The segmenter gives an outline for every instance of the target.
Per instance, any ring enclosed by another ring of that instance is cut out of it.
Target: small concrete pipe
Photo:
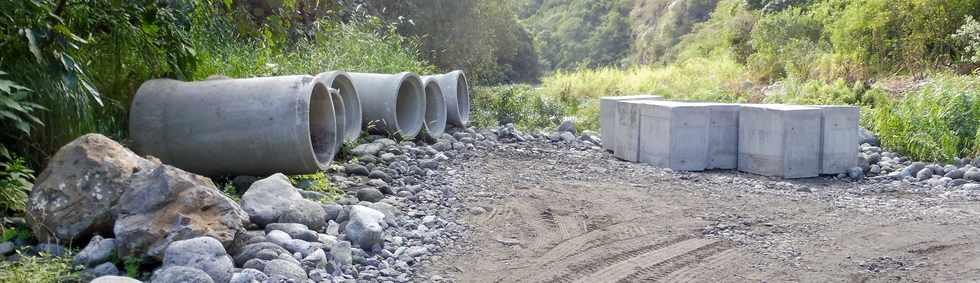
[[[449,124],[464,127],[468,124],[470,115],[470,101],[468,84],[464,72],[457,70],[446,74],[427,76],[435,78],[442,90],[445,99],[447,111],[447,120]]]
[[[362,119],[362,108],[357,90],[354,85],[349,74],[343,71],[329,71],[317,75],[318,80],[330,87],[338,90],[343,100],[345,112],[344,135],[345,142],[352,142],[358,139],[361,133]]]
[[[425,91],[425,118],[423,126],[424,133],[430,137],[436,138],[445,132],[447,120],[447,109],[445,99],[440,86],[436,80],[432,77],[424,77],[422,81]]]
[[[405,139],[411,139],[418,135],[423,126],[425,107],[424,89],[420,78],[413,73],[407,72],[393,75],[383,74],[353,73],[349,74],[360,97],[363,117],[362,124],[367,131],[379,134],[396,134]]]
[[[307,174],[327,169],[336,152],[337,124],[328,85],[311,76],[285,76],[244,79],[228,79],[188,82],[163,79],[146,81],[138,90],[131,107],[129,129],[135,150],[142,154],[155,156],[164,162],[193,173],[211,176],[231,176],[238,175],[267,176],[275,173],[296,174]]]

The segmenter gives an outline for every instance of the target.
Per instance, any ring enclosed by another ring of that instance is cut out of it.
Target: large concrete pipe
[[[339,90],[334,88],[329,88],[330,95],[335,117],[336,132],[334,146],[334,152],[333,156],[340,152],[346,140],[345,136],[347,124],[345,104]],[[358,124],[358,129],[361,127]]]
[[[424,77],[422,80],[425,92],[425,119],[423,125],[423,129],[426,135],[435,138],[444,133],[446,128],[447,116],[447,109],[445,99],[440,86],[436,80],[432,77]]]
[[[344,135],[345,142],[352,142],[358,139],[361,133],[362,121],[362,108],[357,90],[354,85],[348,73],[341,71],[330,71],[317,75],[318,80],[330,87],[338,90],[343,100],[345,112]]]
[[[209,176],[234,175],[264,176],[279,172],[289,174],[307,174],[326,169],[333,158],[338,134],[334,110],[327,85],[311,76],[285,76],[247,79],[228,79],[193,82],[184,82],[166,79],[146,81],[138,90],[130,112],[130,134],[137,152],[154,156],[167,163],[191,172]]]
[[[363,117],[362,121],[364,129],[374,133],[391,135],[396,134],[407,139],[414,138],[422,130],[425,108],[424,90],[420,78],[412,73],[406,72],[392,75],[382,74],[354,73],[350,74],[355,87],[360,95]]]
[[[464,72],[459,70],[445,74],[428,76],[436,79],[440,86],[444,95],[447,108],[447,119],[448,123],[462,127],[464,127],[468,124],[470,115],[470,101],[468,84]]]

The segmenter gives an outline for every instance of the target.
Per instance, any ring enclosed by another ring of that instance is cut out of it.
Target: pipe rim
[[[445,98],[442,93],[442,89],[437,80],[431,77],[424,77],[423,81],[425,92],[425,119],[423,125],[425,134],[430,137],[434,138],[444,133],[447,125],[447,110]]]
[[[362,108],[358,92],[349,73],[342,71],[330,71],[319,74],[317,77],[326,84],[340,91],[340,95],[343,101],[345,118],[344,121],[344,129],[343,134],[345,142],[351,142],[355,141],[360,137],[362,130]]]
[[[469,124],[470,118],[470,111],[471,107],[470,102],[470,96],[468,82],[464,72],[460,70],[450,72],[456,76],[456,96],[457,108],[460,121],[464,127]]]
[[[337,133],[335,136],[334,157],[340,152],[346,139],[346,128],[347,124],[346,115],[346,106],[343,100],[342,96],[339,92],[330,91],[331,101],[333,106],[335,119],[334,119]]]
[[[424,125],[425,106],[425,91],[420,77],[412,73],[406,72],[398,75],[400,79],[395,91],[395,112],[393,116],[395,127],[402,138],[410,139],[416,137],[421,131]]]
[[[326,170],[339,149],[335,144],[338,139],[336,113],[330,93],[327,86],[321,81],[314,79],[312,86],[308,89],[309,93],[308,117],[307,122],[306,129],[308,140],[308,156],[312,156],[317,167],[321,170]]]

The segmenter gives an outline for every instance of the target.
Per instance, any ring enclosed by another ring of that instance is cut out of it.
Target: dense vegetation
[[[292,74],[310,74],[337,69],[372,72],[412,71],[429,74],[438,70],[419,55],[420,41],[400,35],[394,26],[365,13],[340,15],[345,8],[330,1],[281,1],[276,6],[248,1],[92,1],[16,0],[0,2],[0,73],[0,125],[3,129],[0,139],[0,213],[16,213],[23,208],[24,198],[34,178],[30,168],[43,168],[43,164],[60,146],[85,133],[99,132],[123,141],[126,136],[128,106],[135,91],[144,80],[165,77],[187,80],[199,80],[215,74],[240,77]]]
[[[316,73],[333,69],[372,72],[414,71],[422,74],[464,68],[474,83],[474,123],[482,127],[512,122],[527,128],[550,127],[566,116],[576,116],[584,128],[597,129],[597,97],[649,93],[675,98],[735,102],[847,103],[864,106],[863,125],[879,133],[886,146],[921,159],[940,160],[980,153],[980,106],[977,101],[977,75],[980,59],[980,0],[539,0],[429,0],[407,1],[365,0],[318,1],[314,0],[257,1],[214,0],[136,1],[82,0],[17,0],[0,2],[0,185],[0,211],[17,213],[35,173],[58,147],[84,133],[99,132],[124,141],[131,96],[145,79],[164,77],[196,81],[215,74],[237,77]],[[491,86],[520,82],[540,84]]]
[[[980,14],[980,0],[880,0],[858,1],[836,0],[635,0],[630,13],[631,51],[618,60],[629,65],[593,64],[592,58],[575,59],[573,64],[551,64],[552,73],[542,79],[542,86],[520,97],[541,96],[542,110],[529,110],[524,106],[505,111],[550,113],[548,109],[563,109],[548,119],[552,126],[566,116],[576,116],[584,128],[598,128],[597,99],[602,96],[648,93],[672,98],[710,101],[821,104],[852,104],[864,107],[862,123],[879,134],[887,147],[921,160],[945,160],[980,153],[980,110],[977,105],[977,69],[980,65],[980,24],[975,20]],[[535,34],[572,33],[566,37],[577,42],[562,44],[557,54],[574,54],[585,28],[570,20],[545,20],[553,27],[541,29],[532,23],[536,16],[531,16],[531,29]],[[581,7],[573,0],[564,5],[550,8],[572,16],[602,4]],[[486,90],[494,96],[510,95],[514,88],[506,88],[498,92]],[[540,126],[541,118],[533,117],[527,126]],[[593,1],[613,5],[620,1]],[[556,55],[541,54],[542,59]]]

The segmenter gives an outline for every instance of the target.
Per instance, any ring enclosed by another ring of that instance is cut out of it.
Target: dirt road
[[[680,173],[618,161],[601,152],[558,149],[550,145],[522,144],[489,151],[460,165],[456,174],[464,179],[458,192],[468,208],[483,207],[486,213],[461,216],[471,229],[460,249],[451,251],[429,267],[430,272],[458,282],[638,282],[980,282],[980,192],[932,188],[890,181],[849,181],[826,178],[787,182],[734,172]]]

